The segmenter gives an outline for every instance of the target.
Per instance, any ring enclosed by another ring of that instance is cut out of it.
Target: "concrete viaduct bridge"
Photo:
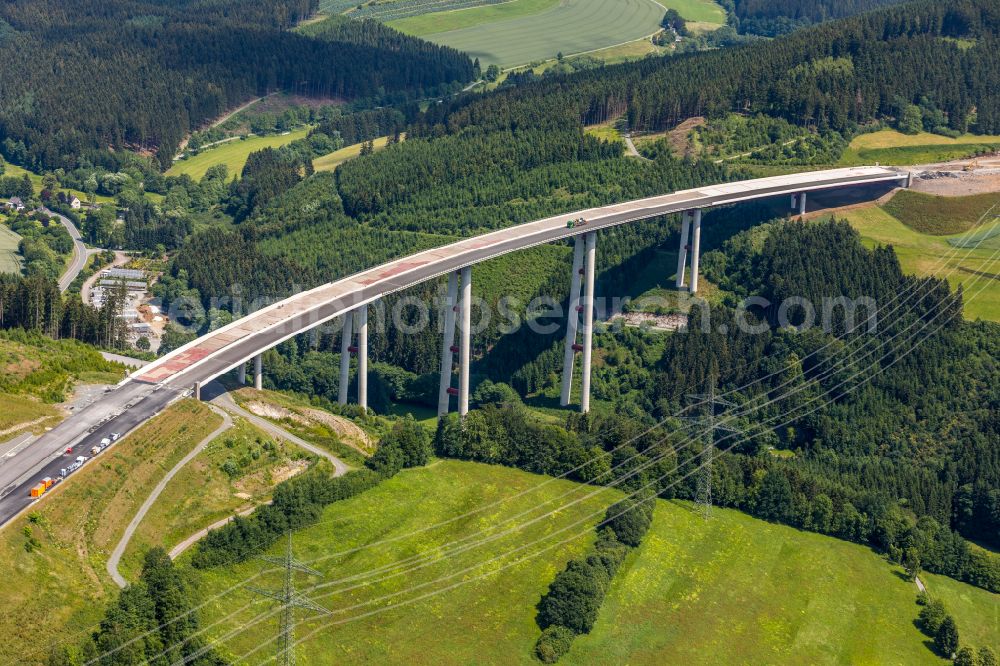
[[[565,351],[562,402],[568,404],[575,355],[582,354],[582,411],[588,411],[593,320],[596,232],[605,228],[673,213],[682,213],[681,248],[678,261],[677,286],[683,288],[687,264],[690,260],[689,292],[698,291],[701,219],[704,208],[781,195],[791,195],[793,208],[804,214],[808,191],[889,181],[909,183],[910,173],[879,167],[860,167],[801,173],[710,186],[560,215],[485,234],[395,260],[283,300],[199,338],[143,368],[132,381],[198,388],[206,382],[237,367],[245,381],[245,364],[252,359],[254,384],[261,387],[261,353],[285,340],[341,316],[346,316],[341,357],[340,403],[346,403],[350,356],[358,356],[358,403],[367,407],[367,349],[368,305],[379,298],[444,275],[449,275],[441,359],[440,414],[448,413],[451,395],[457,397],[459,414],[468,412],[469,392],[471,289],[472,266],[503,254],[571,237],[575,240]],[[450,386],[455,355],[458,355],[459,387]],[[456,322],[460,341],[455,345]]]
[[[676,286],[683,289],[689,261],[688,291],[697,292],[702,210],[711,207],[778,196],[791,196],[793,207],[803,214],[808,192],[892,181],[909,187],[911,175],[905,171],[880,167],[858,167],[809,172],[721,184],[559,215],[478,236],[407,256],[295,295],[246,316],[189,343],[135,372],[101,400],[69,418],[0,468],[0,525],[12,516],[10,505],[15,495],[27,497],[30,484],[47,475],[58,476],[62,450],[89,437],[102,437],[112,432],[127,433],[189,391],[200,397],[200,386],[236,368],[244,382],[247,362],[252,362],[254,386],[262,386],[262,353],[283,341],[335,319],[345,317],[340,374],[340,403],[347,403],[350,357],[358,356],[358,404],[367,408],[368,305],[380,298],[447,274],[448,282],[439,397],[439,415],[447,415],[454,395],[460,415],[467,413],[469,405],[471,285],[472,265],[515,251],[572,237],[574,248],[562,388],[562,405],[568,405],[576,355],[582,356],[581,411],[589,411],[596,241],[599,230],[640,220],[676,213],[683,214]],[[457,353],[459,387],[450,386]]]

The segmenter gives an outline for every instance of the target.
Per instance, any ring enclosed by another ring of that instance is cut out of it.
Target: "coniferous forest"
[[[287,30],[316,10],[317,0],[293,2],[271,0],[202,2],[121,2],[33,0],[0,5],[0,54],[7,75],[0,82],[0,133],[6,158],[33,169],[70,169],[86,162],[116,170],[122,149],[154,154],[163,169],[170,165],[180,142],[188,133],[247,100],[279,90],[331,98],[377,98],[395,93],[416,98],[473,79],[473,61],[458,52],[409,37],[375,23],[329,19],[301,32]]]

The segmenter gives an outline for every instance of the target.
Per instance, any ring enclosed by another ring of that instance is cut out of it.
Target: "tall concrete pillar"
[[[368,350],[368,305],[364,305],[358,311],[358,403],[360,407],[367,409],[367,384],[368,374],[367,370]]]
[[[790,196],[790,208],[794,211],[797,207],[798,196],[797,194],[793,194],[791,195]]]
[[[590,404],[591,365],[593,329],[596,250],[596,232],[590,232],[586,234],[584,287],[583,310],[583,333],[582,366],[581,399],[581,412],[585,413],[589,412]]]
[[[702,210],[696,209],[693,213],[693,223],[691,235],[691,267],[690,286],[689,291],[693,294],[697,293],[699,274],[700,250],[700,240],[702,216]]]
[[[253,359],[253,363],[254,385],[255,389],[260,390],[262,389],[262,354],[258,354]]]
[[[565,340],[564,359],[560,404],[565,407],[570,401],[577,343],[577,337],[580,315],[580,290],[582,277],[584,250],[584,235],[575,236],[571,281],[571,287],[568,305],[567,324]]]
[[[193,396],[194,400],[199,401],[201,400],[201,382],[195,382],[193,386]]]
[[[338,401],[340,405],[346,405],[348,401],[349,377],[352,340],[353,336],[353,329],[354,311],[344,314],[344,323],[342,333],[342,338],[340,364],[340,377]]]
[[[444,304],[443,317],[443,339],[441,361],[439,394],[438,417],[447,416],[450,406],[450,393],[455,349],[454,345],[457,301],[458,293],[458,274],[453,272],[449,275],[446,300]]]
[[[459,398],[459,414],[463,417],[468,413],[469,405],[470,373],[471,341],[471,308],[472,302],[471,267],[466,266],[461,271],[461,294],[459,331],[461,336],[459,361],[460,365]]]
[[[691,222],[691,211],[683,211],[681,217],[681,230],[680,245],[678,259],[676,281],[676,288],[680,289],[684,287],[687,260],[689,237]]]
[[[238,371],[238,382],[241,386],[246,384],[246,362],[239,364]]]
[[[799,207],[798,209],[799,215],[803,215],[806,213],[807,197],[807,192],[803,192],[799,194]]]

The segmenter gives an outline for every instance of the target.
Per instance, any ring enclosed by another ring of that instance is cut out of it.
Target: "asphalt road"
[[[84,268],[88,257],[88,251],[82,240],[81,234],[70,219],[43,206],[39,210],[47,215],[58,218],[71,236],[74,242],[73,259],[59,280],[59,290],[64,293]]]
[[[222,424],[202,440],[172,468],[158,483],[140,507],[130,522],[108,560],[106,568],[113,581],[122,589],[128,583],[119,571],[119,564],[128,544],[142,520],[170,481],[179,471],[201,452],[215,439],[234,425],[228,413],[216,407],[211,407],[213,411],[220,415],[223,419]]]
[[[69,418],[0,467],[0,526],[31,503],[28,490],[44,476],[56,477],[67,459],[60,455],[64,448],[89,436],[86,446],[113,432],[125,434],[161,411],[197,383],[203,385],[280,342],[381,297],[497,256],[601,229],[678,212],[763,198],[906,178],[905,171],[868,167],[811,172],[705,187],[551,217],[467,239],[395,260],[349,277],[291,297],[216,330],[144,367],[108,395]],[[567,228],[567,222],[582,217],[588,221],[584,227]]]
[[[90,448],[103,438],[117,432],[123,437],[166,407],[181,394],[168,388],[137,382],[129,382],[72,415],[0,466],[0,525],[4,525],[12,518],[36,501],[29,496],[29,489],[45,477],[58,478],[61,470],[81,454],[90,457]],[[65,449],[72,445],[74,450],[71,455],[64,454]]]

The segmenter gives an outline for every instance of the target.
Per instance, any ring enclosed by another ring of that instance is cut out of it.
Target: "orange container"
[[[44,486],[46,490],[52,487],[53,483],[54,485],[54,480],[50,477],[45,477],[41,482]]]
[[[40,483],[35,486],[31,488],[30,496],[34,498],[40,497],[45,491],[45,484]]]

